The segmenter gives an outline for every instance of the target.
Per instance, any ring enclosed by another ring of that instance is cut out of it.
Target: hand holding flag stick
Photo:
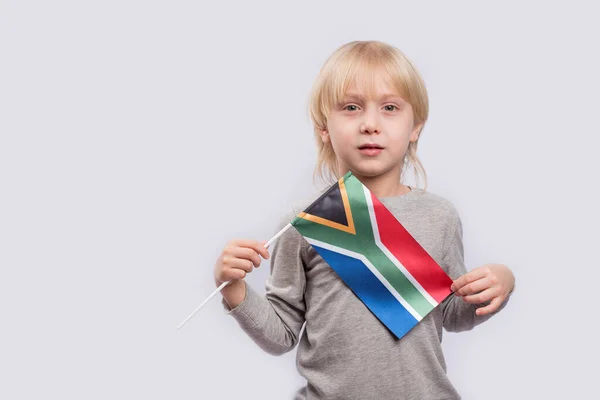
[[[226,286],[232,281],[225,281],[197,307],[188,317],[179,324],[177,328],[179,329],[185,325],[202,307],[206,304],[218,293]],[[283,228],[274,236],[266,243],[264,247],[267,248],[281,235],[289,228],[293,225],[289,223]]]

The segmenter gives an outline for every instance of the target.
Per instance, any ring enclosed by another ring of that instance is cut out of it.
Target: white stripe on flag
[[[380,238],[373,204],[370,191],[365,187],[363,187],[365,196],[369,211],[370,218],[372,226],[374,238],[377,245],[393,263],[433,307],[437,307],[438,303],[420,284],[403,265],[387,248],[381,241]]]
[[[423,317],[419,315],[401,295],[362,254],[358,253],[326,243],[304,236],[308,243],[340,254],[357,259],[364,263],[375,276],[402,305],[417,321],[421,321]]]

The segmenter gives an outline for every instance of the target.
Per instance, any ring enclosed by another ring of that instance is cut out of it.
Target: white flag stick
[[[179,329],[185,325],[198,311],[226,286],[232,281],[224,282],[211,294],[184,320],[179,324],[177,328]],[[289,223],[282,229],[266,243],[264,247],[267,248],[282,234],[290,227],[293,226]]]

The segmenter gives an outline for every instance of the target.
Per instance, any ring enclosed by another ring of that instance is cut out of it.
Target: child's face
[[[351,169],[355,174],[367,177],[373,177],[389,173],[391,171],[399,172],[409,143],[417,140],[421,125],[414,126],[413,113],[411,105],[400,97],[394,89],[387,84],[383,78],[376,78],[374,88],[375,93],[370,96],[363,91],[357,90],[356,86],[350,88],[341,103],[333,107],[327,122],[327,129],[321,132],[321,138],[324,143],[330,142],[339,161],[342,174]]]

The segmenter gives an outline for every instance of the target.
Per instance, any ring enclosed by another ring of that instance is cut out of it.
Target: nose
[[[360,126],[360,132],[366,134],[379,134],[380,130],[379,121],[377,111],[372,109],[369,109],[364,112],[364,116],[362,122]]]

